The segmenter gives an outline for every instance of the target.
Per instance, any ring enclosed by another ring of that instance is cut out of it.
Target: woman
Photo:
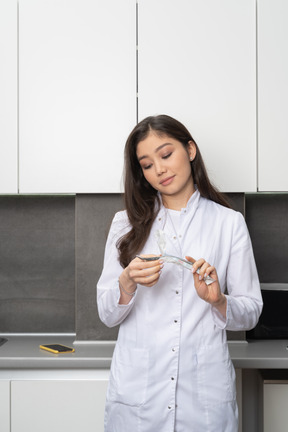
[[[198,147],[187,129],[178,121],[168,116],[147,117],[135,127],[128,138],[125,149],[125,198],[126,210],[116,214],[112,223],[106,246],[103,271],[99,281],[97,294],[99,315],[102,321],[110,327],[120,324],[119,333],[113,357],[106,405],[105,432],[205,432],[236,432],[238,428],[238,415],[235,392],[235,374],[226,343],[226,330],[246,330],[255,327],[261,312],[262,302],[258,277],[247,227],[241,214],[230,209],[224,198],[210,183]],[[164,231],[166,244],[165,253],[187,259],[192,265],[191,271],[162,259],[149,262],[140,258],[159,255],[157,234]],[[206,285],[208,275],[215,281]]]

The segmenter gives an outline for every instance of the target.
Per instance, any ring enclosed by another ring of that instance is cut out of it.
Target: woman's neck
[[[184,197],[183,195],[178,197],[173,195],[169,196],[170,195],[162,195],[162,202],[165,208],[173,210],[181,210],[181,209],[186,207],[189,200],[196,190],[193,187],[193,191],[188,194]]]

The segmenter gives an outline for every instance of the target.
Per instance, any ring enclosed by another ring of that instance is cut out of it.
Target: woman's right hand
[[[130,262],[128,266],[124,269],[119,278],[119,286],[121,294],[120,301],[121,304],[127,304],[131,299],[131,297],[137,288],[137,283],[147,287],[152,287],[158,282],[163,264],[162,260],[150,261],[144,261],[137,257]],[[151,257],[156,255],[142,255],[146,257]]]
[[[153,261],[144,261],[137,257],[133,259],[125,270],[127,273],[128,278],[136,284],[140,284],[149,287],[151,287],[156,284],[160,276],[163,265],[163,261],[161,259]],[[152,257],[157,255],[141,255],[144,257]]]

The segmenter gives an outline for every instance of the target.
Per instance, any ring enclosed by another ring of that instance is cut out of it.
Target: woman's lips
[[[162,180],[160,183],[162,186],[167,186],[171,184],[174,179],[174,176],[169,176],[171,177],[168,177]]]

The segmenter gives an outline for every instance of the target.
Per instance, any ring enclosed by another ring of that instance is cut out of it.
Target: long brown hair
[[[230,206],[224,195],[217,190],[210,182],[201,154],[197,145],[189,132],[184,125],[172,117],[165,115],[159,115],[157,116],[149,116],[137,124],[130,134],[126,142],[124,156],[125,161],[124,170],[124,185],[125,191],[124,198],[127,214],[132,228],[129,232],[119,239],[117,245],[119,252],[119,257],[121,265],[125,268],[137,253],[142,249],[146,242],[152,226],[160,207],[160,200],[157,191],[149,184],[145,178],[140,165],[138,161],[136,152],[138,143],[146,138],[151,130],[160,135],[165,135],[180,141],[187,150],[189,141],[194,141],[196,148],[196,155],[194,159],[191,163],[191,168],[193,180],[202,196],[229,208]]]

